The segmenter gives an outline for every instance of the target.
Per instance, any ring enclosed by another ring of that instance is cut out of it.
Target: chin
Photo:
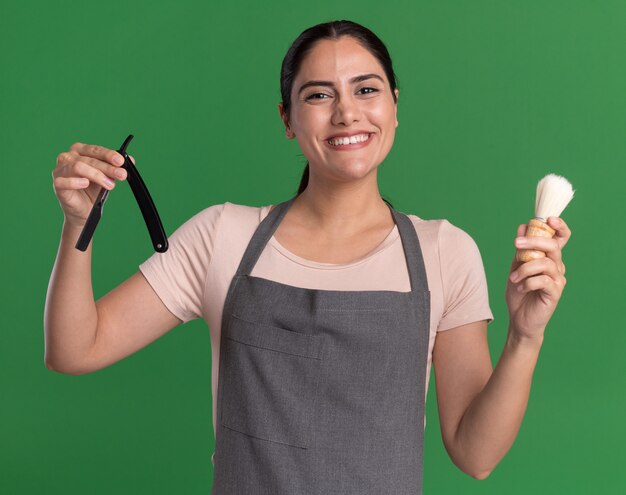
[[[370,163],[354,162],[356,163],[343,164],[339,167],[333,168],[331,173],[334,179],[346,182],[350,181],[359,180],[376,173],[378,166]]]

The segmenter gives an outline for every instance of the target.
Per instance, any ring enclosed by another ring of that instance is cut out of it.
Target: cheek
[[[327,131],[328,133],[328,117],[319,111],[311,111],[307,112],[301,112],[294,131],[298,139],[301,148],[308,148],[313,147],[323,139]]]
[[[384,130],[388,130],[389,126],[393,126],[395,128],[396,115],[395,110],[395,106],[392,102],[384,100],[378,100],[367,107],[367,116],[371,123],[380,127]]]
[[[300,122],[302,127],[312,132],[319,130],[323,126],[328,126],[329,112],[327,108],[323,108],[321,105],[317,107],[311,107],[301,112]]]
[[[392,146],[395,138],[396,127],[396,117],[395,106],[387,104],[379,107],[373,110],[372,117],[380,128],[382,136],[383,148],[388,152]]]

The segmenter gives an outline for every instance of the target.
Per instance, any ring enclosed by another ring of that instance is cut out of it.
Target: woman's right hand
[[[68,151],[60,153],[57,157],[57,164],[52,173],[54,191],[64,212],[66,222],[79,227],[84,226],[99,192],[102,186],[109,190],[114,188],[115,180],[125,180],[127,176],[126,170],[120,167],[125,163],[123,157],[116,151],[101,146],[78,143],[72,145]],[[135,163],[134,159],[131,155],[131,161]]]

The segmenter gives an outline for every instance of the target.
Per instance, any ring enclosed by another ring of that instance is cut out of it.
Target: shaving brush
[[[525,237],[543,237],[552,238],[556,232],[546,223],[549,216],[559,217],[562,212],[572,199],[574,194],[571,183],[563,177],[553,174],[548,174],[538,182],[537,186],[535,208],[535,218],[531,219],[528,224]],[[516,255],[516,261],[525,262],[535,259],[545,257],[544,251],[530,250],[519,250]]]

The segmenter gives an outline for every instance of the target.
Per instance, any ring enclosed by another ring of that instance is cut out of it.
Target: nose
[[[335,101],[333,114],[332,115],[332,121],[333,125],[342,125],[349,126],[355,122],[358,122],[361,118],[361,110],[357,101],[350,95],[346,96],[342,95],[341,97],[337,97]]]

